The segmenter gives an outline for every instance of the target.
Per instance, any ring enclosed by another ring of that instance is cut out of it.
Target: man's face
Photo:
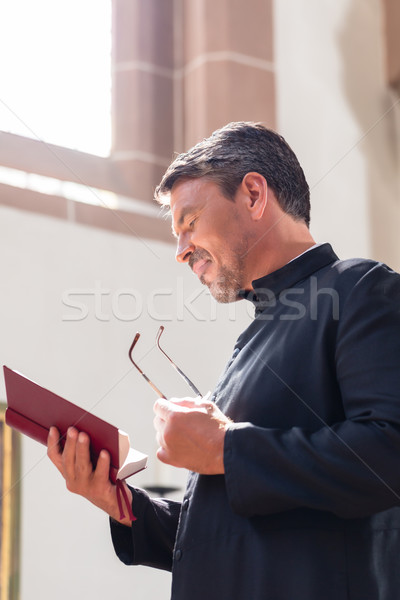
[[[211,293],[216,300],[223,303],[236,301],[239,290],[246,286],[246,260],[249,245],[246,237],[243,218],[244,214],[239,205],[223,196],[218,185],[214,182],[203,179],[192,179],[179,182],[172,189],[170,202],[172,217],[172,227],[177,240],[177,248],[176,257],[179,262],[187,262],[202,284],[207,285]]]

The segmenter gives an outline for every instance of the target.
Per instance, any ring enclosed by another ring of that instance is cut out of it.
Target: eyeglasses
[[[156,338],[156,342],[157,346],[162,353],[169,361],[175,369],[179,374],[185,381],[196,395],[197,396],[202,397],[202,394],[186,375],[183,372],[172,360],[160,346],[160,338],[164,330],[164,326],[160,326]],[[160,398],[167,398],[152,381],[148,377],[141,369],[133,359],[132,356],[132,352],[138,341],[140,337],[140,333],[136,333],[135,337],[131,346],[128,354],[130,359],[132,363],[135,367]]]

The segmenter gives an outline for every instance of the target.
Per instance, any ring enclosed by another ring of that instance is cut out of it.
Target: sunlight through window
[[[0,130],[37,139],[101,156],[106,156],[110,153],[111,135],[111,0],[17,0],[13,0],[0,5]]]

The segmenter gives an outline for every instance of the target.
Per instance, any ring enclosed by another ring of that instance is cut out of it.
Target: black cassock
[[[232,356],[214,392],[213,399],[234,422],[226,434],[224,453],[225,475],[207,476],[191,473],[182,504],[165,500],[151,500],[143,490],[134,490],[133,511],[138,518],[130,528],[111,523],[114,547],[122,562],[173,570],[172,600],[395,600],[400,598],[400,276],[381,263],[358,259],[339,261],[328,243],[312,249],[277,271],[254,282],[254,293],[245,295],[256,305],[256,318],[239,337]]]

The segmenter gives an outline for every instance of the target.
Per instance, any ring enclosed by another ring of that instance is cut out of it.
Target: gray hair
[[[304,220],[308,227],[310,219],[310,200],[309,188],[302,169],[295,154],[282,136],[258,123],[248,122],[233,122],[218,130],[186,152],[178,155],[168,168],[155,191],[155,198],[160,204],[168,205],[170,193],[174,184],[179,180],[205,178],[218,184],[222,192],[229,200],[233,200],[238,187],[248,172],[257,172],[265,178],[268,185],[273,191],[282,210],[299,220]]]

